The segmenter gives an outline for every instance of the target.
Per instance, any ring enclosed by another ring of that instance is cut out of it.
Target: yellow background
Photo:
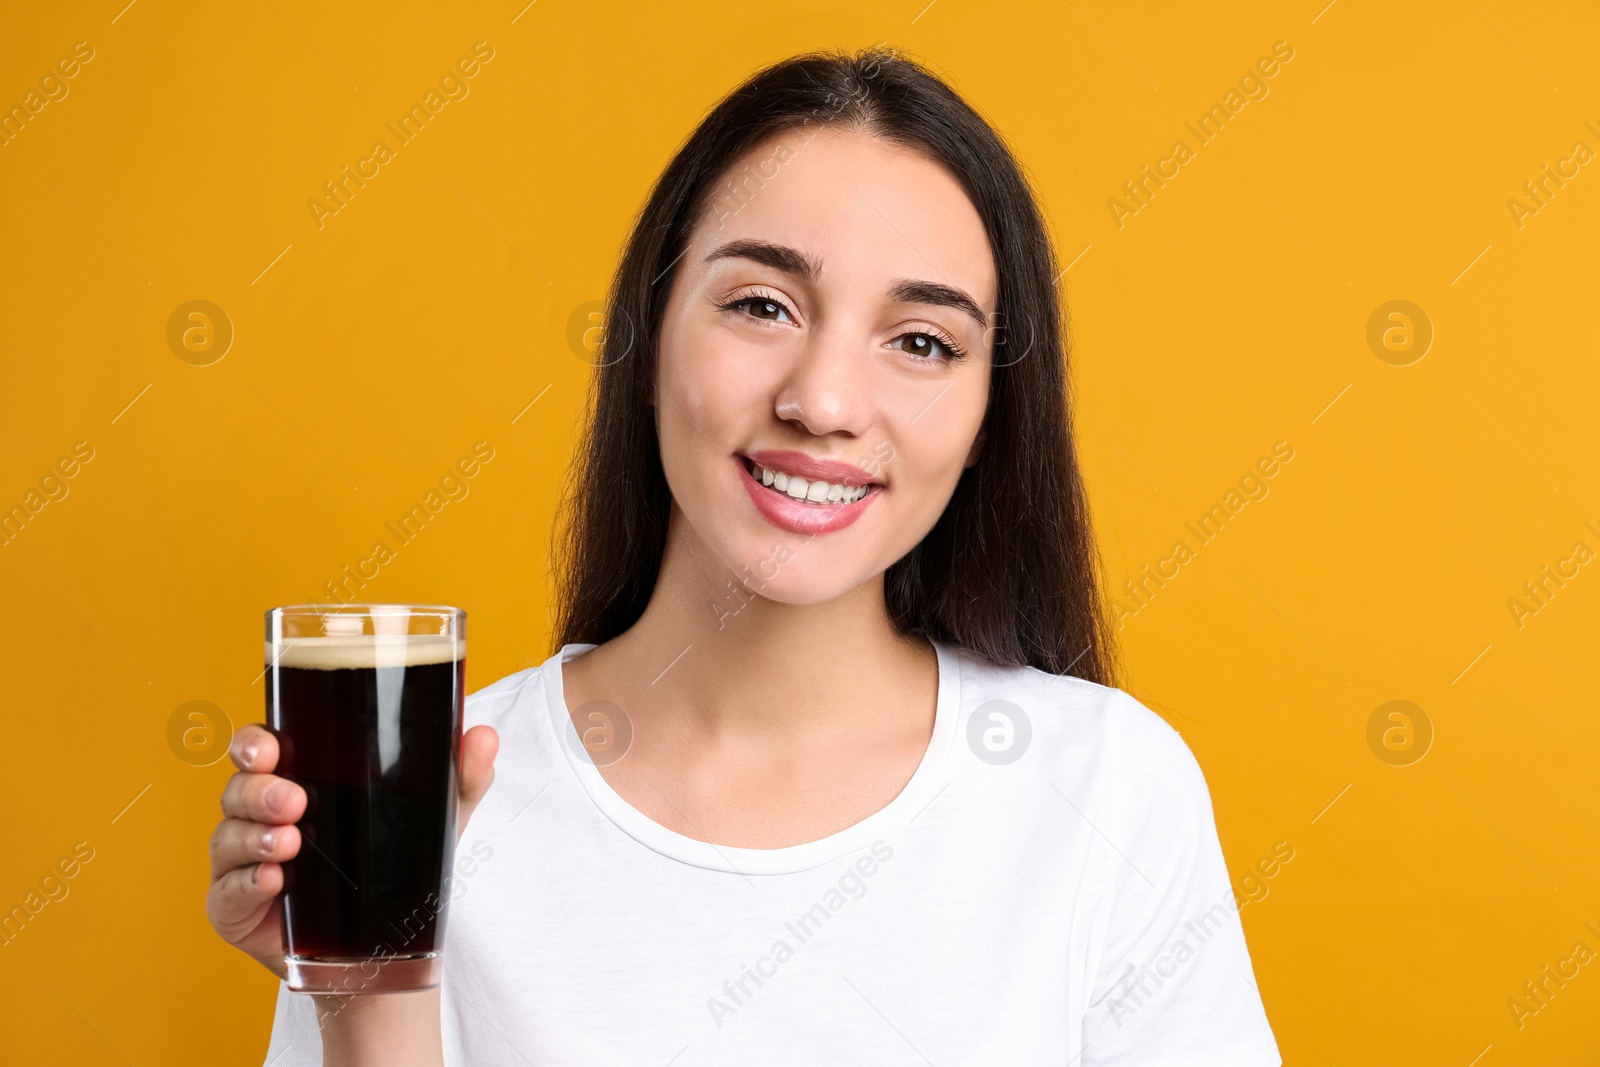
[[[354,13],[294,0],[218,4],[13,5],[0,28],[0,103],[15,104],[81,39],[96,55],[0,154],[0,342],[5,374],[0,502],[9,508],[81,439],[95,456],[0,554],[6,597],[0,906],[9,911],[81,840],[96,854],[0,955],[0,1038],[10,1063],[259,1063],[271,1021],[274,980],[213,936],[203,916],[208,838],[228,765],[189,766],[168,742],[168,719],[188,700],[213,701],[237,724],[261,718],[260,611],[313,598],[481,439],[496,457],[365,590],[365,599],[459,603],[474,616],[471,689],[549,653],[548,529],[591,369],[568,344],[572,316],[601,295],[630,220],[669,154],[717,96],[762,64],[811,47],[892,43],[929,61],[1008,135],[1036,183],[1065,263],[1086,478],[1113,586],[1188,540],[1196,556],[1124,626],[1130,690],[1180,728],[1205,768],[1234,878],[1284,840],[1295,852],[1242,915],[1271,1021],[1288,1064],[1578,1065],[1600,1056],[1600,963],[1590,962],[1520,1028],[1506,1002],[1600,927],[1595,694],[1600,565],[1589,563],[1520,628],[1507,602],[1581,540],[1600,550],[1595,431],[1600,164],[1590,162],[1520,228],[1506,202],[1581,141],[1600,151],[1600,17],[1591,3],[1298,4],[898,3],[565,2],[376,6]],[[306,204],[481,39],[496,58],[320,230]],[[1295,57],[1121,229],[1107,202],[1160,157],[1279,40]],[[1394,698],[1422,707],[1436,736],[1421,762],[1393,767],[1367,746],[1368,717]],[[220,305],[236,333],[224,359],[193,367],[168,348],[168,317],[196,298]],[[1368,348],[1367,319],[1394,298],[1423,308],[1436,337],[1421,361],[1394,367]],[[1280,440],[1295,457],[1203,548],[1185,530]]]

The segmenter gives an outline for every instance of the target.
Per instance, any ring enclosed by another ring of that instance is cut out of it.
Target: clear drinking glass
[[[465,613],[454,607],[374,604],[280,606],[266,613],[266,720],[281,744],[277,773],[305,788],[308,806],[298,825],[303,841],[298,855],[285,865],[282,924],[288,986],[296,992],[356,994],[426,989],[438,985],[448,900],[444,882],[454,858],[461,729],[464,700]]]

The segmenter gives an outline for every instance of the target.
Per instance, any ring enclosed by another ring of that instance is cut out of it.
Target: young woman
[[[1252,973],[1201,770],[1176,732],[1120,689],[1069,423],[1057,266],[1040,214],[1017,164],[994,131],[935,76],[888,51],[798,57],[757,74],[714,109],[668,165],[638,219],[611,290],[592,422],[568,503],[557,653],[467,699],[460,837],[440,990],[342,999],[280,993],[268,1062],[278,1067],[325,1064],[1167,1064],[1269,1067],[1280,1062]],[[297,855],[304,791],[273,774],[279,750],[261,726],[238,732],[207,909],[219,935],[283,976],[278,904],[284,862]]]

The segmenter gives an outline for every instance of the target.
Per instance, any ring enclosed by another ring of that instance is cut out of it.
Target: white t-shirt
[[[674,833],[623,801],[584,754],[566,709],[560,663],[595,646],[568,645],[540,666],[513,674],[467,698],[466,724],[492,724],[501,736],[495,783],[467,825],[448,892],[442,998],[446,1065],[549,1067],[871,1064],[1273,1067],[1282,1063],[1255,984],[1201,769],[1177,731],[1123,691],[1027,668],[995,666],[951,645],[936,642],[940,682],[930,747],[905,788],[889,805],[847,829],[810,843],[770,850],[721,847]],[[312,999],[280,989],[267,1063],[275,1067],[316,1067],[322,1052]]]

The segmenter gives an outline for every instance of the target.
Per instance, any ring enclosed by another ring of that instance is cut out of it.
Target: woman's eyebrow
[[[707,263],[724,258],[745,258],[808,281],[816,282],[821,276],[821,261],[793,248],[753,239],[739,239],[717,247],[705,258]],[[966,313],[983,326],[988,326],[987,318],[975,300],[962,290],[943,284],[919,280],[900,280],[891,287],[888,296],[896,302],[951,307]]]
[[[712,251],[705,259],[708,263],[721,258],[746,258],[811,282],[818,281],[821,273],[821,262],[793,248],[752,239],[740,239],[725,244]]]
[[[890,298],[898,302],[951,307],[964,312],[973,318],[982,326],[988,326],[987,319],[978,304],[965,291],[946,285],[920,280],[902,280],[895,283],[889,291]]]

